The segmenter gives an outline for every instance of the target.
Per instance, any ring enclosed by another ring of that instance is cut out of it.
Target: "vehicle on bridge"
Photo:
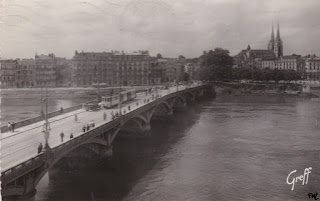
[[[112,108],[114,106],[118,105],[120,101],[119,100],[119,94],[111,96],[102,96],[101,101],[99,104],[100,107],[103,108]],[[121,104],[122,103],[132,100],[136,98],[136,91],[134,90],[128,90],[120,93],[121,100]]]
[[[93,101],[95,102],[85,103],[84,105],[84,109],[87,111],[93,111],[100,110],[101,108],[101,106],[100,106],[98,101]]]

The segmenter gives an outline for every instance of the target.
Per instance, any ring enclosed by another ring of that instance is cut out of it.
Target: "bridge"
[[[122,104],[121,111],[122,115],[114,119],[111,118],[111,112],[115,113],[119,111],[119,108],[104,109],[97,111],[87,111],[84,109],[80,109],[49,118],[50,130],[47,143],[51,146],[38,154],[38,145],[45,142],[43,127],[44,121],[34,122],[16,129],[14,132],[5,132],[1,134],[1,180],[2,196],[4,200],[35,200],[36,186],[44,175],[61,159],[74,150],[80,147],[84,147],[95,153],[105,157],[112,155],[112,144],[116,137],[121,133],[143,137],[148,136],[151,128],[150,121],[153,117],[159,117],[173,114],[174,110],[185,107],[190,102],[194,102],[197,98],[213,92],[211,85],[195,85],[188,86],[181,86],[149,92],[137,94],[137,98],[132,101]],[[82,129],[83,125],[87,125],[92,119],[95,123],[95,126],[84,132]],[[60,134],[63,130],[65,136],[62,142]],[[75,121],[74,115],[77,114],[78,120]],[[73,133],[73,138],[69,138],[71,133]],[[107,119],[103,118],[106,113]]]

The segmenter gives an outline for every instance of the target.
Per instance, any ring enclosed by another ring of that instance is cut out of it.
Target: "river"
[[[71,161],[68,169],[61,163],[55,166],[37,185],[36,201],[84,201],[93,200],[98,201],[121,200],[129,201],[134,200],[156,201],[167,200],[183,201],[188,200],[204,201],[215,200],[221,201],[226,200],[308,200],[308,193],[320,193],[320,172],[319,168],[320,154],[320,112],[320,99],[306,99],[283,97],[242,96],[219,96],[214,99],[201,101],[187,107],[185,111],[175,113],[171,121],[152,121],[152,137],[148,139],[130,140],[115,140],[113,159],[105,160],[93,155],[84,159],[79,157]],[[26,116],[39,109],[39,105],[31,103],[24,107],[20,101],[7,101],[3,107],[12,108],[4,111],[14,110],[16,116],[22,113]],[[286,183],[287,175],[294,170],[298,170],[293,176],[300,176],[308,167],[312,167],[307,184],[303,185],[301,181],[297,182],[291,191],[291,185]],[[51,103],[52,108],[58,108],[62,105],[72,105],[85,100],[56,100]],[[5,118],[11,115],[2,114]],[[20,105],[13,108],[13,104]]]

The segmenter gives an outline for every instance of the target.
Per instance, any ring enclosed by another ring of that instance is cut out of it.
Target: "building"
[[[320,80],[320,57],[310,57],[305,59],[305,64],[306,74],[307,80],[313,80],[311,81]]]
[[[290,56],[284,56],[277,60],[279,61],[277,65],[275,67],[279,69],[288,70],[292,70],[296,71],[300,73],[303,73],[304,69],[303,61],[301,57],[299,56],[292,55]]]
[[[122,86],[145,85],[149,85],[150,67],[150,57],[148,51],[139,51],[131,53],[126,53],[117,51],[96,53],[94,52],[82,52],[78,53],[76,50],[73,60],[73,67],[72,74],[73,84],[77,86],[90,86],[94,84],[104,84],[108,86],[117,86],[122,85]]]
[[[184,70],[185,60],[173,59],[167,59],[166,68],[166,76],[165,82],[177,82],[182,80],[183,78]]]
[[[268,50],[261,50],[251,49],[249,44],[246,50],[243,50],[238,54],[234,57],[234,67],[254,68],[265,69],[263,68],[277,69],[288,70],[292,70],[296,71],[302,75],[306,74],[305,73],[305,63],[303,58],[299,55],[293,55],[283,56],[283,43],[280,34],[279,23],[278,26],[276,38],[274,36],[274,30],[272,25],[271,39],[268,44]]]
[[[251,49],[250,45],[249,44],[246,50],[244,50],[240,51],[240,53],[234,57],[234,60],[236,67],[247,68],[262,68],[263,65],[262,64],[263,61],[267,61],[274,60],[276,57],[275,53],[271,50],[265,50],[255,49]],[[267,64],[269,62],[264,62],[264,64]]]
[[[18,62],[17,60],[13,60],[9,59],[11,60],[1,60],[0,63],[0,82],[1,88],[15,88],[16,86],[16,81],[15,74],[18,66]]]
[[[40,54],[42,55],[35,55],[35,85],[39,87],[45,87],[45,86],[49,87],[53,87],[57,86],[57,80],[56,82],[57,76],[57,61],[54,54],[52,53],[47,55]]]
[[[152,85],[157,84],[161,84],[165,82],[166,68],[167,63],[167,59],[163,59],[153,58],[152,59],[150,67],[151,75],[149,79],[150,79],[150,84]]]
[[[28,87],[32,87],[36,86],[36,67],[35,69],[36,64],[34,59],[20,59],[22,60],[18,60],[18,68],[16,72],[16,83],[17,87],[23,87],[21,88]]]
[[[64,58],[56,57],[55,56],[56,62],[56,86],[60,87],[63,86],[71,86],[72,61],[72,60]]]

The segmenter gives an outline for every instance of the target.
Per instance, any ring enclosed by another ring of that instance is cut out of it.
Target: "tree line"
[[[205,52],[199,57],[200,61],[200,68],[197,74],[198,79],[208,81],[220,81],[243,80],[268,81],[272,80],[277,82],[281,80],[290,81],[297,80],[301,79],[301,75],[297,72],[293,70],[285,70],[265,68],[264,69],[252,68],[233,68],[233,58],[229,55],[229,51],[225,49],[219,48],[214,48],[216,49]]]

